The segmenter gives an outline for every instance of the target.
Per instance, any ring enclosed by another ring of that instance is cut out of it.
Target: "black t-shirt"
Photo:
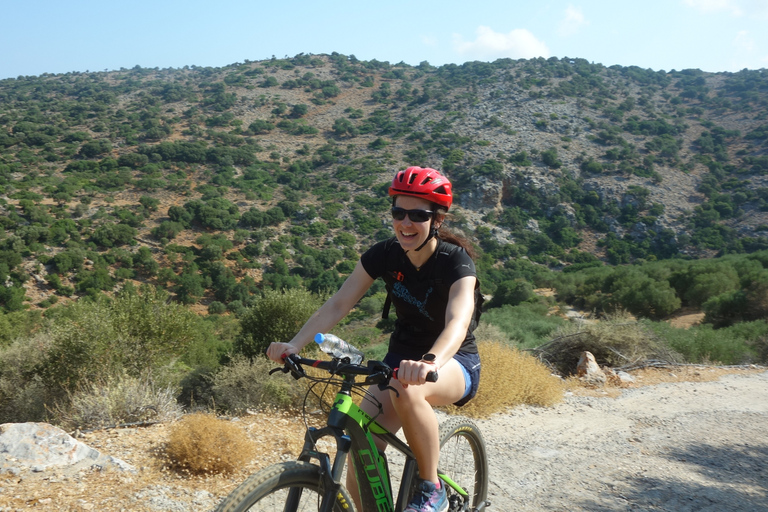
[[[384,281],[397,314],[396,328],[390,339],[389,350],[412,359],[418,359],[431,349],[436,339],[445,327],[445,320],[450,288],[453,283],[466,276],[476,276],[476,269],[473,261],[463,248],[438,239],[437,250],[418,271],[411,263],[395,237],[378,243],[361,255],[361,263],[368,274],[375,279],[381,277]],[[478,353],[473,332],[476,324],[479,291],[476,291],[474,317],[460,350],[467,352]]]

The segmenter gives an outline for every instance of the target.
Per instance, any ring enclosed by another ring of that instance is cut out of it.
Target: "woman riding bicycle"
[[[475,395],[479,381],[480,363],[473,333],[476,326],[481,301],[475,267],[469,253],[470,245],[441,228],[452,202],[451,182],[444,176],[430,168],[410,167],[397,173],[388,192],[393,199],[392,215],[395,236],[389,240],[377,243],[362,255],[354,270],[342,286],[308,321],[289,343],[272,343],[267,350],[268,358],[280,363],[286,355],[299,352],[319,332],[329,332],[359,301],[377,278],[381,277],[387,286],[388,297],[397,312],[397,320],[384,361],[393,368],[399,367],[398,380],[391,383],[393,390],[371,389],[383,408],[381,414],[374,404],[364,401],[361,407],[392,433],[402,427],[406,438],[416,457],[420,476],[423,480],[405,512],[442,512],[448,508],[445,490],[437,475],[439,452],[438,422],[432,407],[454,403],[461,406]],[[354,472],[349,472],[348,489],[358,503]],[[438,382],[427,382],[427,373],[439,370]]]

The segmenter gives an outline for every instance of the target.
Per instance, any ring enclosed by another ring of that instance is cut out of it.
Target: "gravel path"
[[[618,399],[568,396],[562,404],[550,409],[522,408],[478,422],[490,453],[491,479],[490,492],[491,510],[524,512],[543,511],[713,511],[766,511],[768,506],[768,372],[749,375],[727,375],[714,382],[687,382],[626,389]]]
[[[520,407],[478,422],[486,441],[490,462],[490,512],[565,512],[654,511],[687,512],[768,511],[768,372],[758,370],[722,375],[717,381],[664,383],[623,389],[617,398],[568,395],[562,403],[552,408]],[[140,469],[139,473],[87,470],[22,471],[19,475],[0,474],[0,512],[31,509],[49,511],[211,512],[220,499],[242,482],[247,474],[275,461],[293,459],[303,433],[301,422],[284,414],[280,416],[256,416],[240,420],[247,431],[269,445],[270,460],[255,460],[237,474],[192,479],[164,469],[157,454],[167,439],[170,425],[160,424],[147,428],[118,429],[94,432],[81,440]],[[262,434],[267,427],[273,432],[266,440]]]

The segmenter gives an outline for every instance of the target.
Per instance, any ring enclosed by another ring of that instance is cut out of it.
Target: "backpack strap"
[[[383,319],[388,319],[389,315],[389,311],[391,306],[391,296],[389,292],[390,291],[388,291],[383,308],[382,314],[381,317]]]
[[[396,238],[392,237],[385,245],[386,253],[385,274],[388,273],[397,281],[401,281],[405,278],[402,273],[398,271],[395,271],[399,262],[397,260],[397,256],[393,248],[396,242]],[[387,295],[384,304],[381,319],[388,319],[391,305],[391,286],[385,282],[385,287],[387,291]]]

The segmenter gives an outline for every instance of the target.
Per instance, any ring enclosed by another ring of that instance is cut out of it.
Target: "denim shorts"
[[[465,378],[465,391],[463,397],[453,404],[460,407],[464,405],[468,402],[476,395],[479,385],[481,364],[479,354],[460,351],[454,355],[453,359],[457,360],[462,368]],[[392,368],[397,368],[402,360],[407,358],[404,355],[389,352],[382,361]]]

